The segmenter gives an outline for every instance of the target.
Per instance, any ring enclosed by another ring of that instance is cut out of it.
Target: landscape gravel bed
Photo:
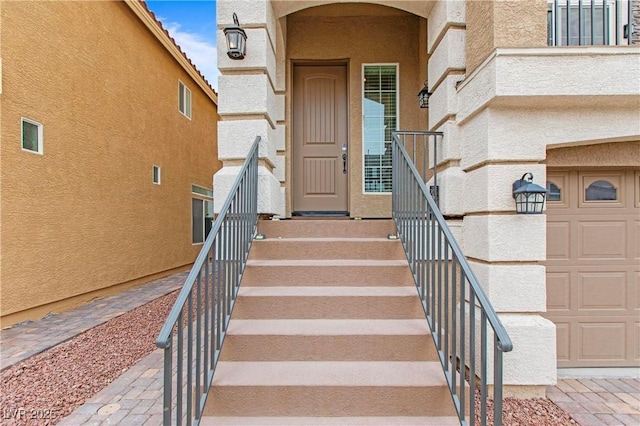
[[[87,331],[67,341],[10,367],[0,373],[0,403],[3,425],[54,425],[83,404],[112,382],[130,367],[155,349],[155,340],[177,296],[175,291]],[[505,397],[503,425],[530,426],[577,425],[571,417],[548,399],[523,400]],[[16,410],[25,410],[21,413],[30,415],[17,419]],[[489,404],[489,420],[492,421],[491,404]]]
[[[175,291],[95,327],[67,341],[5,369],[0,374],[0,406],[2,410],[2,425],[54,425],[107,386],[129,368],[155,349],[155,340],[177,296]]]

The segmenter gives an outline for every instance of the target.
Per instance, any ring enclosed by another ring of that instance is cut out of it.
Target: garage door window
[[[605,180],[599,180],[592,183],[586,188],[585,193],[585,201],[617,201],[617,189],[609,182]]]
[[[549,191],[547,196],[547,200],[551,202],[554,201],[562,201],[561,193],[561,189],[554,183],[552,182],[548,182],[547,185],[547,190]]]

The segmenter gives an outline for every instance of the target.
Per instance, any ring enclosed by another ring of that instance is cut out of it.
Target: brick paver
[[[547,397],[566,412],[582,426],[614,425],[619,426],[640,426],[640,372],[634,377],[605,378],[559,379],[557,385],[547,388]]]
[[[21,323],[0,331],[0,369],[3,369],[72,338],[81,333],[181,287],[186,279],[188,272],[183,272],[159,279],[115,295],[93,301],[75,309],[58,314],[52,314],[38,320]]]

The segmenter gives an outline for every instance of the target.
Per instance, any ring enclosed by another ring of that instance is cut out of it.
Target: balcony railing
[[[631,40],[633,28],[632,0],[555,0],[550,2],[547,16],[548,26],[548,46],[582,46],[605,45],[627,45],[632,44]]]
[[[252,241],[257,228],[258,148],[261,137],[257,137],[222,208],[162,329],[156,343],[158,347],[164,349],[164,382],[163,425],[198,424],[213,377]]]
[[[406,134],[395,133],[393,147],[393,173],[392,212],[417,287],[460,422],[464,425],[475,425],[477,417],[482,425],[487,425],[489,400],[493,400],[493,424],[497,426],[502,423],[503,353],[512,350],[511,340],[477,280],[415,164],[405,147]],[[475,404],[476,394],[479,402]]]

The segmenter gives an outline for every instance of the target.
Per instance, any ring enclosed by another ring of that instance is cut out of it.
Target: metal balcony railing
[[[258,146],[261,138],[257,136],[234,184],[214,224],[158,337],[156,345],[164,350],[164,378],[163,425],[199,424],[217,363],[248,255],[257,227],[258,159]]]
[[[633,29],[632,0],[550,0],[547,16],[548,32],[548,46],[582,46],[605,45],[630,45]]]
[[[511,340],[476,278],[422,177],[405,147],[406,134],[394,133],[393,152],[393,172],[392,213],[417,287],[460,422],[464,425],[475,425],[478,418],[482,425],[489,423],[488,411],[489,399],[493,399],[493,425],[502,425],[503,353],[513,350]],[[492,383],[488,380],[491,367]],[[489,351],[490,340],[494,351]],[[476,395],[479,402],[475,405]]]

